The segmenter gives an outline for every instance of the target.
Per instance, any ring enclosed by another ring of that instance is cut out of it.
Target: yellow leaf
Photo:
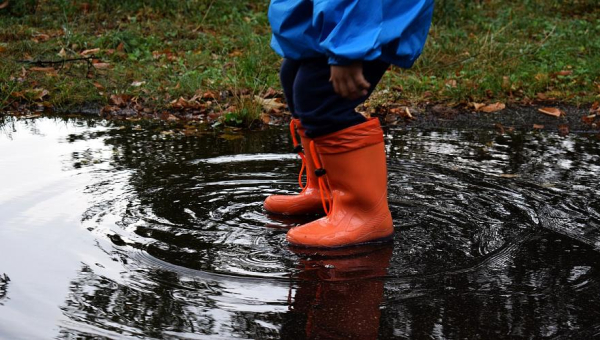
[[[565,114],[564,111],[561,110],[557,108],[549,107],[543,107],[545,108],[540,108],[538,111],[547,115],[553,116],[555,117],[559,117]]]

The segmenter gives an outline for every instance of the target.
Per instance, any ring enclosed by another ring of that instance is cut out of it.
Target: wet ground
[[[285,230],[306,220],[266,215],[261,203],[269,194],[297,192],[297,159],[289,152],[290,141],[285,128],[227,136],[215,133],[187,137],[165,133],[151,126],[140,128],[99,120],[3,119],[0,132],[0,339],[142,338],[171,339],[251,338],[316,339],[422,338],[449,339],[559,338],[586,339],[600,336],[600,141],[597,135],[574,131],[561,137],[558,132],[517,129],[500,134],[498,129],[459,127],[389,127],[385,129],[388,156],[390,205],[395,223],[394,243],[323,252],[291,250],[285,242]]]

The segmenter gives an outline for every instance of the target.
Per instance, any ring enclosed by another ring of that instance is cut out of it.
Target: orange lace
[[[308,183],[308,175],[307,178],[307,182],[305,185],[302,181],[302,177],[306,170],[306,161],[305,156],[300,143],[298,143],[296,132],[296,126],[295,121],[293,118],[290,123],[290,131],[294,147],[294,152],[296,152],[301,159],[302,163],[298,178],[300,188],[304,190]]]
[[[329,187],[324,178],[326,171],[322,167],[315,148],[314,141],[310,141],[310,146],[312,157],[316,168],[315,173],[318,179],[319,189],[324,210],[328,216],[330,214],[333,201],[332,195]]]

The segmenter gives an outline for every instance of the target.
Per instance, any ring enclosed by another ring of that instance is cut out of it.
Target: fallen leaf
[[[502,124],[498,123],[497,123],[494,125],[499,134],[501,134],[501,135],[505,133],[505,130]]]
[[[565,114],[564,111],[561,110],[557,108],[549,107],[546,107],[538,109],[538,111],[547,115],[553,116],[555,117],[559,117]]]
[[[258,96],[254,96],[255,101],[261,105],[265,111],[269,112],[270,111],[284,108],[285,104],[280,102],[278,98],[266,99],[262,98]]]
[[[500,174],[500,177],[505,178],[517,178],[520,176],[517,174]]]
[[[40,42],[44,42],[49,40],[50,38],[51,37],[47,34],[39,33],[34,35],[32,40],[39,43]]]
[[[67,54],[64,48],[62,48],[60,52],[59,51],[58,56],[63,57],[61,58],[66,58]]]
[[[3,9],[8,7],[9,3],[9,1],[8,0],[6,1],[1,4],[0,5],[0,9]]]
[[[478,111],[483,107],[486,105],[483,103],[471,103],[471,107],[472,105],[476,111]]]
[[[590,125],[594,123],[595,122],[596,114],[591,114],[593,115],[583,116],[582,118],[582,122],[584,122],[586,124],[590,124]]]
[[[28,70],[36,72],[44,72],[48,74],[56,74],[56,70],[52,67],[32,67]]]
[[[37,88],[35,89],[24,91],[29,94],[30,94],[32,99],[35,100],[41,100],[41,99],[49,94],[49,91],[46,90],[41,88]]]
[[[245,138],[244,137],[243,135],[231,134],[223,134],[218,137],[229,141],[231,141],[241,139]]]
[[[169,114],[166,119],[168,121],[172,121],[170,122],[177,121],[180,119],[175,116],[171,114]]]
[[[562,124],[558,126],[559,134],[559,135],[564,137],[565,136],[569,134],[570,130],[569,125],[563,124]]]
[[[103,91],[105,88],[104,86],[97,82],[94,82],[93,84],[99,91]]]
[[[456,88],[457,86],[457,81],[454,79],[450,79],[445,82],[445,85],[450,88]]]
[[[124,50],[124,43],[122,42],[120,43],[119,44],[116,49],[119,52],[123,52]]]
[[[509,90],[511,85],[510,80],[511,79],[507,76],[503,76],[502,86],[500,87],[505,90]]]
[[[262,114],[261,115],[261,120],[262,120],[264,124],[269,124],[271,119],[269,114],[264,113]]]
[[[544,129],[544,125],[536,124],[534,124],[533,127],[533,129]]]
[[[139,87],[146,83],[145,81],[135,81],[131,83],[131,86],[135,87]]]
[[[490,104],[480,108],[479,111],[485,112],[488,113],[496,112],[505,109],[506,105],[504,103],[496,102],[498,103]]]
[[[207,91],[203,93],[202,98],[205,99],[210,99],[214,100],[218,97],[217,96],[213,91]],[[180,83],[176,84],[179,85],[179,84]]]
[[[114,94],[110,96],[110,100],[111,104],[116,105],[120,107],[122,107],[126,106],[127,103],[131,97],[127,95],[120,95]]]
[[[0,53],[2,53],[6,51],[6,47],[2,45],[0,45]]]
[[[80,51],[80,55],[85,56],[92,54],[98,53],[100,50],[100,48],[96,48],[92,49],[88,49],[81,52]]]
[[[556,72],[555,75],[560,76],[567,76],[572,74],[574,72],[571,70],[561,70],[563,71]]]
[[[94,68],[99,69],[110,69],[111,67],[112,66],[108,63],[107,63],[97,62],[99,63],[94,63],[92,64]]]

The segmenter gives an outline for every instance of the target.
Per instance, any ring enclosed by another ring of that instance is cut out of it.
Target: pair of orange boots
[[[311,139],[306,136],[299,120],[294,119],[290,126],[295,148],[303,162],[299,180],[302,191],[296,195],[271,195],[264,201],[264,208],[269,212],[279,214],[294,215],[317,214],[325,212],[326,216],[309,223],[289,229],[287,239],[290,244],[297,246],[327,248],[333,248],[387,240],[392,237],[393,227],[387,199],[387,173],[383,134],[378,119],[372,118],[365,122],[330,134]],[[305,169],[307,174],[306,186],[302,184],[302,174]],[[301,148],[295,136],[296,129],[301,137]]]

